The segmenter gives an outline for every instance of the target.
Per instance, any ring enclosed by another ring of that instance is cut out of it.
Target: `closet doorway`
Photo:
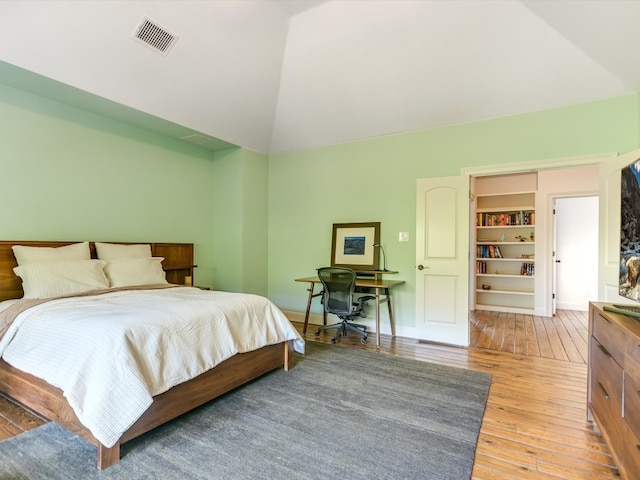
[[[587,311],[588,302],[597,298],[598,280],[598,226],[599,220],[598,193],[598,165],[581,165],[564,168],[530,169],[537,172],[535,220],[535,298],[534,309],[530,312],[509,310],[491,311],[476,308],[470,315],[470,345],[485,348],[521,354],[574,361],[586,363]],[[508,172],[503,175],[512,175],[523,172]]]

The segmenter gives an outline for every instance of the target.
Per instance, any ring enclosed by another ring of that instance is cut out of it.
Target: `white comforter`
[[[61,389],[79,419],[102,444],[110,448],[152,403],[152,397],[200,374],[237,353],[242,353],[287,340],[295,340],[295,350],[303,354],[304,341],[281,311],[267,299],[256,295],[205,291],[189,286],[157,290],[118,291],[95,296],[58,299],[32,307],[19,315],[0,342],[0,353],[6,362],[21,370],[34,375]]]

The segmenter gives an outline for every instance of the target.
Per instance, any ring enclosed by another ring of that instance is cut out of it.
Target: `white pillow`
[[[152,256],[150,244],[133,244],[129,245],[125,244],[119,244],[95,242],[96,250],[98,259],[105,260],[109,260],[129,258],[151,258]]]
[[[18,266],[13,269],[16,274],[22,278],[24,294],[24,299],[46,298],[83,293],[89,291],[109,288],[109,282],[104,272],[104,267],[106,262],[98,260],[73,260],[69,261],[30,264]]]
[[[167,284],[166,275],[162,267],[161,262],[165,259],[162,257],[154,257],[150,258],[141,258],[119,259],[111,260],[106,262],[105,271],[110,283],[111,287],[121,287],[147,285]]]
[[[24,265],[36,263],[65,261],[74,260],[87,260],[91,259],[90,253],[89,242],[82,242],[65,246],[57,247],[39,247],[18,245],[14,245],[12,248],[17,261],[18,265]]]

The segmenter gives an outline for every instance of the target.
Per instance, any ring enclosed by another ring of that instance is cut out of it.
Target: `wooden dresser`
[[[594,421],[611,449],[622,478],[629,480],[640,478],[640,321],[628,316],[603,310],[603,303],[591,303],[589,314],[589,345],[587,415],[588,421]]]

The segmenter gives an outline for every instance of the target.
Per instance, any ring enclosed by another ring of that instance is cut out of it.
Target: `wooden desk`
[[[405,283],[405,281],[383,280],[377,275],[373,278],[356,278],[356,287],[367,288],[372,289],[375,296],[376,304],[376,347],[380,347],[380,304],[386,302],[388,307],[389,317],[392,335],[395,336],[395,327],[392,310],[390,291],[392,287]],[[299,282],[311,283],[311,286],[307,289],[309,293],[305,315],[303,334],[306,333],[311,305],[312,299],[322,294],[322,289],[318,293],[314,293],[315,285],[318,284],[322,287],[320,279],[316,276],[299,278],[294,281]],[[323,311],[323,315],[324,325],[326,325],[326,312]],[[384,272],[387,273],[396,273],[394,272]],[[383,299],[380,298],[383,294]]]

